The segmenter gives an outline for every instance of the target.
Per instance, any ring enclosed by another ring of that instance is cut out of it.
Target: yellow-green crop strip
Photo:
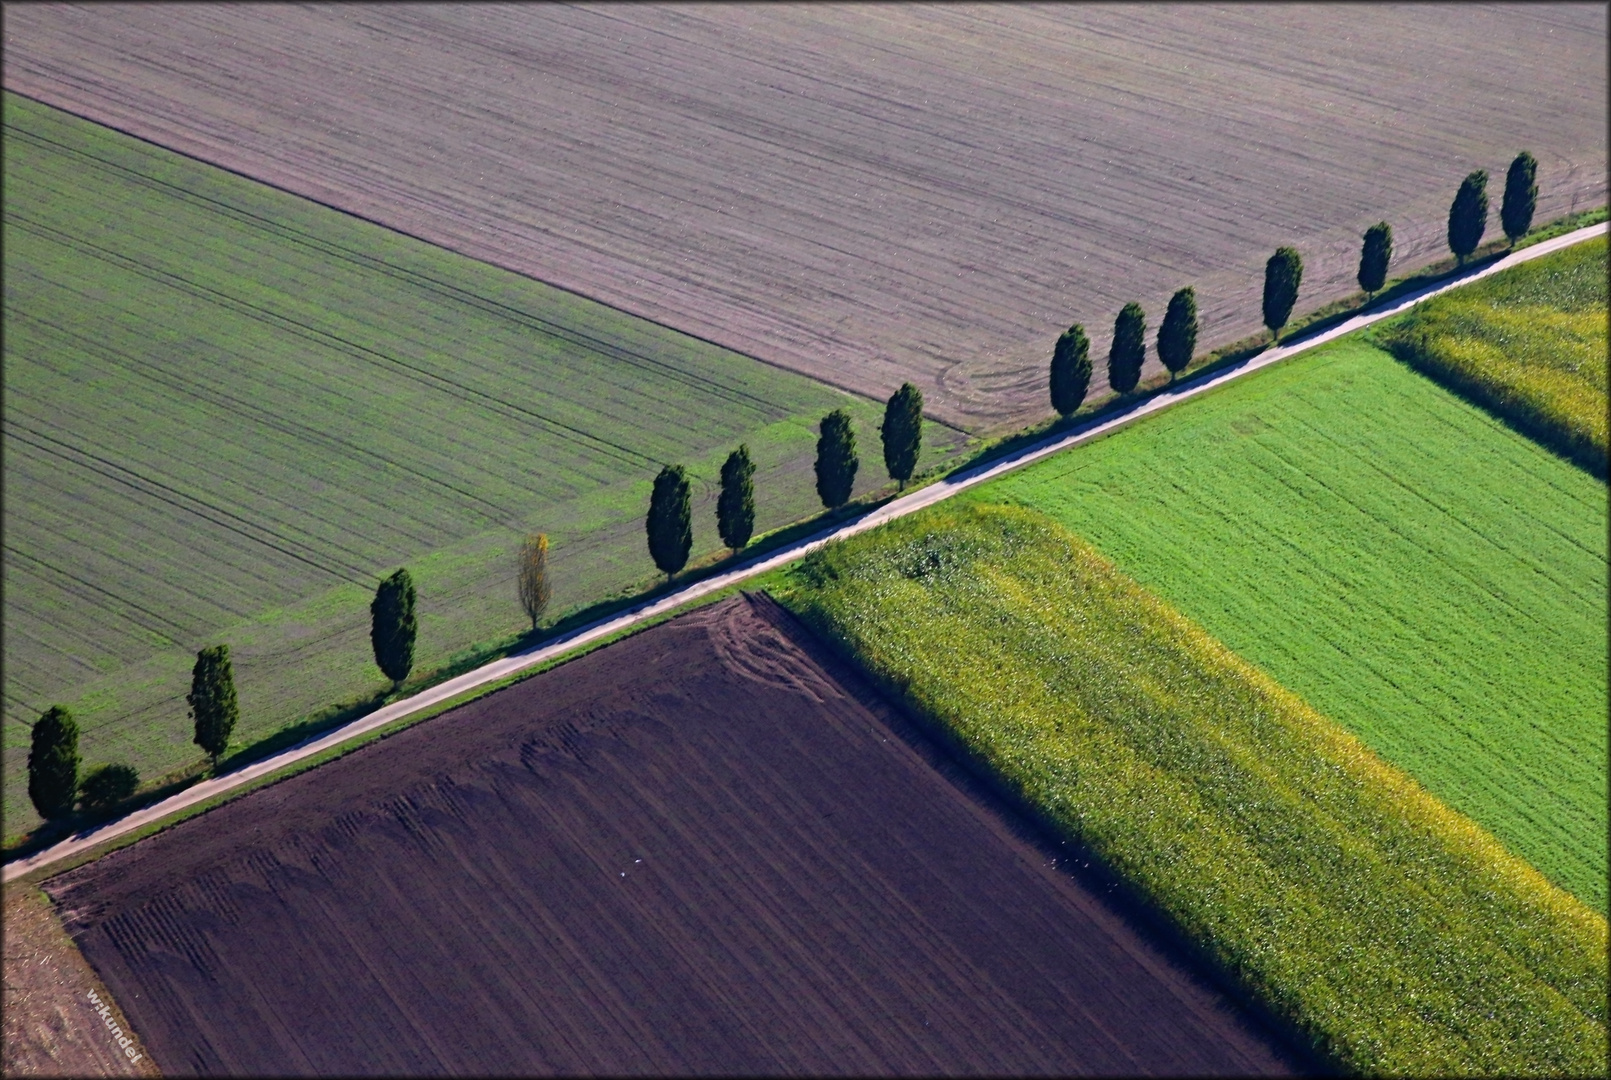
[[[1517,267],[1435,299],[1382,327],[1376,335],[1391,351],[1435,379],[1445,383],[1601,476],[1606,476],[1608,447],[1607,384],[1608,317],[1607,240],[1602,237]]]
[[[1339,1066],[1361,1073],[1536,1075],[1603,1071],[1607,1048],[1606,921],[1320,714],[1141,587],[1049,517],[1023,508],[948,502],[824,549],[790,573],[779,598],[854,656],[886,687],[961,743],[982,765],[1151,900],[1231,977],[1289,1021]]]
[[[1604,913],[1607,869],[1607,492],[1601,483],[1363,341],[1351,339],[1328,346],[1080,449],[984,486],[968,498],[1018,501],[1054,516],[1191,619],[1481,825],[1557,883]]]
[[[526,530],[551,534],[555,617],[650,583],[657,575],[644,547],[642,519],[653,477],[663,463],[684,462],[695,479],[695,558],[718,548],[712,502],[722,460],[742,440],[756,461],[757,530],[773,529],[819,510],[811,472],[818,419],[833,407],[849,408],[863,440],[862,489],[883,478],[875,447],[881,405],[275,190],[8,93],[4,101],[5,832],[8,837],[36,823],[22,779],[30,723],[52,702],[69,706],[80,721],[85,765],[122,759],[152,778],[198,759],[183,703],[196,648],[221,641],[231,644],[243,713],[237,740],[255,740],[333,703],[361,698],[384,683],[369,654],[367,609],[377,578],[408,564],[421,593],[417,670],[437,667],[461,649],[523,629],[513,586],[513,553]],[[926,447],[941,450],[955,435],[931,425]]]

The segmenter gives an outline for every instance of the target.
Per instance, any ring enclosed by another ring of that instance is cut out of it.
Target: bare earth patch
[[[72,934],[131,1012],[166,1072],[258,1074],[993,1074],[1263,1074],[1303,1067],[1281,1044],[1171,947],[1152,936],[1068,849],[1049,844],[970,786],[872,690],[765,597],[738,597],[678,618],[169,829],[48,882]]]
[[[134,1063],[120,1050],[89,998],[91,991],[104,1001],[110,997],[62,927],[47,899],[32,885],[6,886],[4,901],[4,1034],[3,1073],[7,1076],[158,1076],[155,1066],[137,1040],[133,1049],[143,1059]],[[114,1003],[112,1017],[122,1031],[129,1032],[128,1023]]]
[[[1294,243],[1307,258],[1302,309],[1354,292],[1360,232],[1380,218],[1393,222],[1400,267],[1442,256],[1447,205],[1462,175],[1481,166],[1493,173],[1495,208],[1510,156],[1527,147],[1540,159],[1538,221],[1606,201],[1606,7],[1586,5],[1262,6],[601,6],[18,5],[6,9],[4,85],[144,137],[777,363],[883,398],[906,377],[920,381],[936,416],[977,429],[1047,413],[1044,367],[1058,332],[1084,321],[1102,358],[1116,310],[1138,299],[1155,327],[1172,290],[1197,285],[1207,349],[1258,331],[1263,261],[1278,244]]]

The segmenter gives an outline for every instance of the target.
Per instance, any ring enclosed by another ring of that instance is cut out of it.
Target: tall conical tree
[[[819,496],[825,508],[834,509],[849,501],[859,463],[850,415],[844,409],[835,409],[826,415],[821,422],[815,465],[816,485]]]
[[[1289,319],[1300,288],[1303,268],[1300,254],[1292,247],[1284,246],[1277,249],[1267,262],[1262,308],[1264,324],[1272,332],[1272,343],[1278,343],[1280,332]]]
[[[1535,211],[1538,192],[1536,181],[1537,161],[1529,152],[1522,151],[1512,162],[1508,170],[1500,213],[1502,227],[1512,246],[1529,231]]]
[[[77,793],[80,758],[77,747],[79,729],[67,708],[52,705],[33,725],[28,760],[28,794],[40,817],[50,820],[67,816],[72,811]]]
[[[1050,367],[1049,390],[1053,407],[1063,417],[1071,416],[1081,405],[1088,391],[1092,373],[1092,366],[1089,354],[1089,340],[1082,325],[1074,324],[1061,334],[1055,345]]]
[[[920,455],[921,447],[923,398],[921,392],[915,385],[907,381],[888,400],[881,430],[884,458],[889,476],[897,481],[903,491],[905,482],[911,478]]]
[[[670,579],[685,566],[692,546],[691,488],[690,482],[682,465],[665,466],[655,479],[645,523],[649,552],[657,567]]]
[[[1125,305],[1117,317],[1110,351],[1108,372],[1110,385],[1116,393],[1123,394],[1133,391],[1139,381],[1145,355],[1145,314],[1140,304],[1132,302]]]
[[[194,725],[194,741],[210,758],[215,768],[220,757],[228,748],[230,737],[238,719],[238,706],[228,646],[222,644],[199,650],[193,670],[192,688],[186,699]]]
[[[1448,244],[1460,265],[1475,251],[1485,230],[1488,207],[1486,188],[1488,177],[1486,170],[1475,170],[1464,179],[1450,207],[1447,231]]]
[[[736,553],[747,545],[752,535],[755,515],[753,484],[754,465],[746,445],[742,443],[724,462],[721,472],[721,488],[716,510],[719,534],[724,545]]]
[[[1157,349],[1159,359],[1171,374],[1171,380],[1191,362],[1199,328],[1194,288],[1188,286],[1179,290],[1172,296],[1158,334]]]
[[[1392,253],[1392,230],[1389,223],[1382,221],[1370,227],[1364,234],[1357,280],[1360,288],[1370,297],[1384,286]]]
[[[377,665],[386,677],[392,680],[394,691],[405,680],[412,668],[417,631],[415,587],[406,568],[402,568],[380,583],[371,605],[372,624],[371,631],[372,646]]]

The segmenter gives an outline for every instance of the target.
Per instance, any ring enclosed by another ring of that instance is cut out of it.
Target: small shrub
[[[101,812],[110,809],[133,795],[139,787],[139,778],[136,770],[127,764],[106,764],[92,769],[79,784],[79,803],[82,809],[92,812]]]

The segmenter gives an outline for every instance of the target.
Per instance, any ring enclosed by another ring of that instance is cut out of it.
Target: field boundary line
[[[108,129],[154,150],[174,155],[205,168],[219,170],[235,177],[423,244],[528,280],[645,323],[654,325],[686,338],[733,354],[788,374],[802,376],[858,399],[876,403],[883,400],[822,373],[808,374],[743,348],[716,340],[705,333],[673,326],[646,315],[637,314],[577,286],[568,286],[529,270],[520,269],[492,255],[473,255],[458,247],[436,241],[408,229],[290,188],[263,177],[204,158],[197,154],[158,143],[110,120],[98,120],[85,113],[5,85],[4,92],[87,123]],[[969,432],[951,420],[929,417],[931,422],[965,437]]]
[[[1387,307],[1355,316],[1319,334],[1267,350],[1247,360],[1170,386],[1117,414],[1053,434],[996,460],[965,468],[848,523],[830,527],[739,567],[701,580],[530,649],[494,661],[384,707],[346,725],[221,776],[209,778],[142,810],[84,831],[34,855],[5,864],[0,881],[8,882],[124,835],[478,687],[508,677],[748,579],[772,571],[836,540],[851,536],[945,500],[975,486],[1088,441],[1099,438],[1167,408],[1400,313],[1425,300],[1519,264],[1606,234],[1611,223],[1601,222],[1512,253],[1485,266],[1405,295]]]

